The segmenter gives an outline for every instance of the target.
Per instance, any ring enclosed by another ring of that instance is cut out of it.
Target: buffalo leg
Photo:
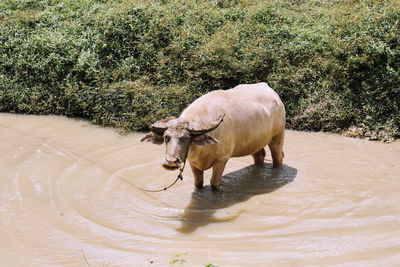
[[[196,188],[202,188],[203,186],[204,175],[204,171],[202,171],[199,169],[190,164],[192,171],[192,172],[194,176],[194,183]]]
[[[226,161],[217,161],[219,162],[215,162],[212,167],[212,176],[210,182],[211,186],[213,191],[218,191],[220,187],[222,175],[226,164]]]
[[[273,162],[273,167],[280,167],[282,166],[284,154],[283,149],[284,137],[284,133],[283,133],[274,137],[269,145]]]
[[[254,160],[254,164],[259,165],[257,166],[262,166],[264,162],[264,159],[266,155],[266,152],[264,148],[262,148],[262,149],[253,154],[252,155],[252,156]]]

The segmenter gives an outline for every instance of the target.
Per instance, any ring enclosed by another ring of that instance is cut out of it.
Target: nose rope
[[[149,192],[153,193],[165,191],[170,188],[177,183],[178,180],[183,180],[183,174],[182,176],[186,163],[186,159],[188,154],[188,150],[185,155],[185,156],[182,168],[179,169],[180,172],[179,173],[177,176],[177,177],[173,183],[168,186],[163,188],[164,189],[155,190],[145,189],[133,184],[129,183],[130,184],[134,186],[140,190],[145,192]]]

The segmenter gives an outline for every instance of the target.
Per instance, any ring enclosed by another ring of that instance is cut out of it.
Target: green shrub
[[[191,0],[152,1],[62,0],[5,0],[0,3],[0,111],[7,112],[43,114],[62,114],[87,118],[97,124],[114,126],[137,131],[146,130],[150,123],[166,115],[179,115],[183,108],[199,96],[213,90],[230,88],[238,84],[265,81],[279,93],[286,107],[288,128],[345,133],[351,136],[365,136],[373,139],[390,140],[399,136],[400,122],[400,47],[399,43],[400,23],[400,1],[354,1],[350,0],[324,1],[260,1],[238,0],[199,1]]]

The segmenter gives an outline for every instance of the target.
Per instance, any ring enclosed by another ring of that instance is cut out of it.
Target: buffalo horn
[[[174,117],[167,117],[163,119],[156,122],[150,126],[150,130],[155,133],[162,136],[167,128],[169,127],[169,122],[172,120],[177,119]]]
[[[225,115],[226,114],[221,114],[216,121],[210,122],[190,122],[189,125],[188,131],[193,135],[201,135],[212,131],[218,127],[222,122]]]

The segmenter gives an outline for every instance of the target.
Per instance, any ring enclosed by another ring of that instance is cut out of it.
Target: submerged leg
[[[274,137],[269,145],[273,162],[273,167],[281,167],[283,162],[284,154],[283,149],[284,137],[284,133],[283,133]]]
[[[195,187],[200,189],[201,188],[203,187],[204,173],[204,171],[202,171],[190,164],[192,171],[192,172],[194,176],[194,181]]]
[[[264,162],[264,159],[266,155],[266,152],[264,148],[262,148],[262,149],[253,154],[252,155],[254,162],[254,164],[259,165],[257,166],[262,166]]]
[[[212,175],[210,183],[212,188],[212,190],[217,191],[219,190],[221,182],[222,175],[227,161],[221,161],[214,163],[212,167]]]

